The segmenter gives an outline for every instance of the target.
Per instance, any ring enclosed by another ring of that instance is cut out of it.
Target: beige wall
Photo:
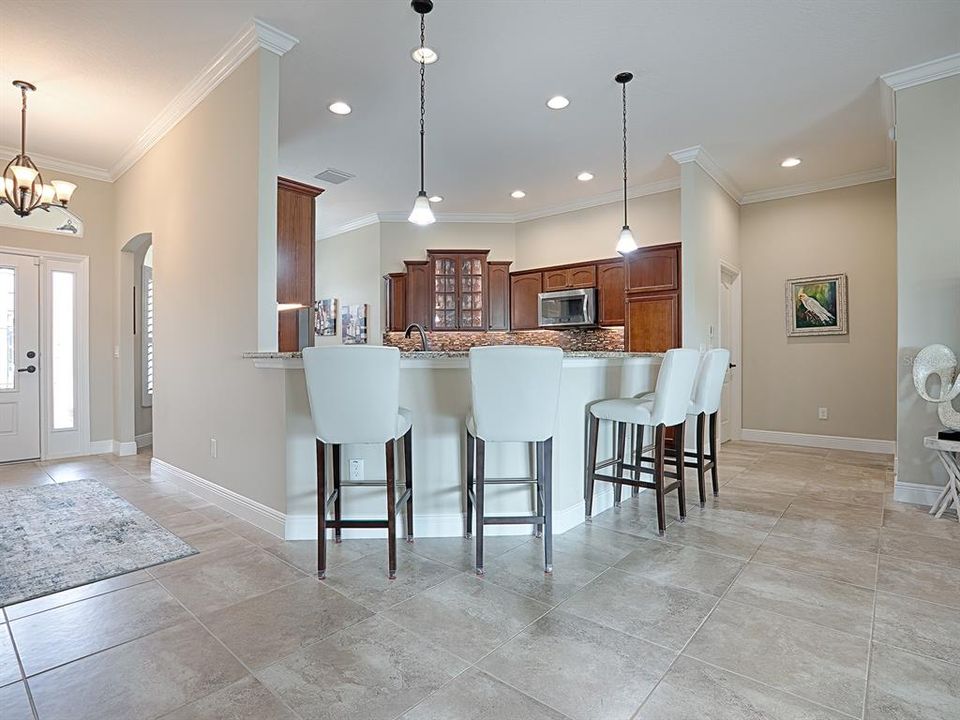
[[[64,235],[0,227],[0,246],[17,247],[39,252],[60,252],[89,256],[89,312],[90,435],[91,441],[112,440],[114,427],[113,408],[113,354],[114,280],[115,266],[113,185],[107,183],[40,168],[45,177],[68,180],[78,186],[69,206],[84,222],[84,237],[80,238]]]
[[[515,270],[615,257],[615,246],[623,222],[621,202],[594,207],[516,224],[516,257],[511,270]],[[639,245],[651,245],[678,242],[680,238],[680,191],[675,190],[628,200],[629,223]]]
[[[151,231],[154,243],[156,376],[153,416],[154,456],[232,491],[281,511],[286,507],[285,481],[284,391],[280,372],[257,370],[241,353],[258,348],[260,247],[271,239],[260,238],[262,225],[275,235],[275,227],[262,217],[275,210],[277,84],[279,80],[279,58],[261,49],[252,55],[115,183],[117,215],[115,248],[119,249],[134,235]],[[121,338],[129,317],[122,312],[117,319]],[[211,457],[210,439],[217,439],[218,458]],[[130,360],[133,343],[122,347],[122,354]]]
[[[898,349],[897,451],[898,483],[944,484],[946,476],[933,454],[922,447],[922,438],[941,429],[935,406],[922,400],[913,387],[911,365],[916,353],[927,344],[943,343],[960,355],[960,158],[960,76],[953,76],[896,92],[897,165]]]
[[[473,223],[441,222],[421,227],[409,222],[385,222],[380,224],[381,250],[381,274],[404,271],[404,260],[426,260],[426,249],[490,249],[489,260],[515,260],[515,236],[513,223]]]
[[[741,211],[741,262],[743,274],[743,343],[742,347],[743,427],[753,429],[886,440],[895,436],[896,386],[896,223],[896,186],[893,180],[742,206]],[[785,322],[785,282],[788,278],[846,272],[849,292],[849,335],[787,338]],[[828,407],[829,420],[817,420],[818,407]]]
[[[339,315],[344,305],[366,303],[368,307],[367,330],[369,344],[380,344],[382,337],[382,321],[381,308],[383,297],[382,275],[380,267],[381,238],[381,225],[377,223],[319,241],[316,250],[316,299],[337,298],[340,304]],[[336,337],[316,337],[316,345],[341,344],[341,331],[339,316]]]

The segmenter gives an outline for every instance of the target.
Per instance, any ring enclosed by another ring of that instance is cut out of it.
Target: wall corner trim
[[[714,180],[718,183],[721,187],[735,202],[739,204],[743,195],[739,187],[701,145],[697,145],[668,153],[678,164],[696,163]]]
[[[881,80],[892,89],[896,91],[955,75],[960,74],[960,53],[958,53],[881,75]]]
[[[238,67],[260,47],[281,56],[297,44],[298,40],[292,36],[257,19],[252,19],[210,63],[179,93],[168,104],[123,153],[109,171],[110,179],[115,181],[137,162]]]
[[[151,470],[159,473],[180,487],[197,495],[223,510],[242,519],[279,538],[283,538],[286,515],[281,512],[269,507],[164,461],[154,457],[151,461]]]
[[[743,441],[789,445],[795,446],[845,450],[893,455],[896,450],[896,442],[892,440],[847,437],[786,432],[743,428],[740,436]]]

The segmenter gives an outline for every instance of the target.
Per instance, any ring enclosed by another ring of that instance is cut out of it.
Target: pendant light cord
[[[623,185],[624,207],[624,227],[628,227],[627,216],[627,113],[626,90],[626,83],[622,83],[623,125]]]
[[[21,155],[25,155],[26,120],[27,118],[27,92],[25,87],[21,87],[22,100],[21,117]]]
[[[425,34],[425,15],[421,13],[420,34],[420,47],[421,51],[420,56],[420,193],[425,192],[424,169],[424,147],[425,125],[425,64],[424,60]]]

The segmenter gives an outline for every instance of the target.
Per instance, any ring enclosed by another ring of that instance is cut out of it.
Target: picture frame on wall
[[[337,319],[338,301],[335,297],[317,301],[316,306],[316,314],[315,333],[319,336],[336,336],[337,332],[336,327]]]
[[[848,331],[848,311],[847,278],[846,274],[834,274],[790,279],[786,280],[785,307],[787,337],[837,335],[846,335]]]
[[[355,304],[353,305],[344,305],[341,320],[342,344],[367,344],[367,304]]]

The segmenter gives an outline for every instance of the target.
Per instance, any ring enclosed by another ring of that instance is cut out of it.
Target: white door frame
[[[16,247],[0,246],[0,252],[35,258],[40,266],[40,295],[39,300],[41,377],[40,390],[40,430],[41,460],[90,453],[89,303],[89,257],[85,255],[36,250]],[[76,272],[75,343],[75,355],[76,427],[72,430],[53,430],[52,425],[50,388],[52,379],[49,359],[52,353],[49,274],[54,269]],[[73,433],[73,438],[65,439],[66,433]],[[51,452],[51,443],[56,447]],[[54,439],[54,434],[61,436]]]
[[[731,353],[731,362],[737,365],[731,390],[731,395],[734,409],[731,414],[730,435],[730,440],[740,440],[742,433],[742,394],[743,380],[742,357],[742,274],[740,268],[720,258],[718,272],[718,341],[723,338],[725,329],[721,326],[722,320],[722,314],[719,310],[722,306],[722,297],[724,281],[724,277],[735,276],[731,286],[731,334],[733,341],[729,349]]]

